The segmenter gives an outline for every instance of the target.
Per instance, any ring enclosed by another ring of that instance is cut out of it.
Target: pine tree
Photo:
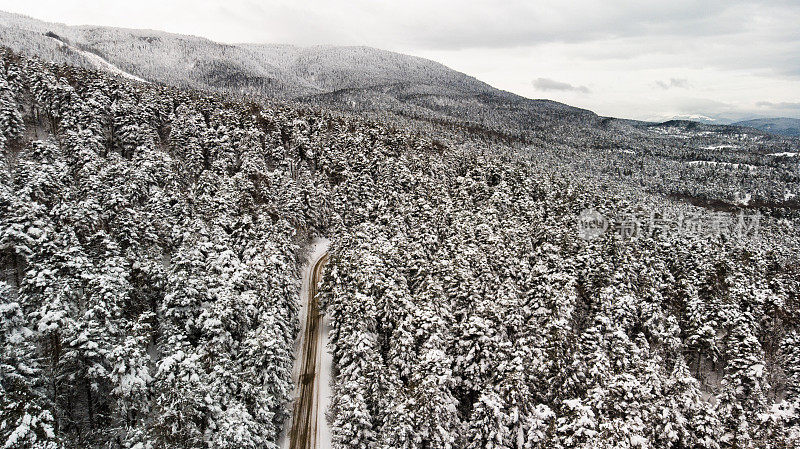
[[[794,402],[800,402],[800,333],[793,331],[785,336],[781,344],[781,351],[784,360],[783,364],[787,379],[786,386],[787,400]]]
[[[24,123],[13,93],[8,83],[5,78],[0,77],[0,151],[5,151],[10,142],[22,137],[24,130]]]
[[[525,442],[522,447],[526,449],[543,449],[550,446],[555,441],[555,415],[548,405],[539,404],[535,407],[531,407],[531,411],[525,420],[525,428],[527,429],[524,436]]]
[[[115,346],[109,355],[111,394],[114,400],[113,411],[115,419],[115,427],[121,430],[121,440],[132,446],[138,443],[146,443],[148,439],[147,430],[141,423],[142,419],[150,414],[150,403],[149,398],[152,380],[151,371],[151,360],[148,351],[153,339],[152,321],[156,320],[153,312],[144,312],[133,326],[127,330],[127,334],[121,344]]]
[[[722,391],[719,398],[723,423],[728,433],[722,438],[726,443],[746,446],[753,443],[754,433],[754,416],[764,411],[766,407],[765,389],[767,388],[767,382],[764,376],[764,365],[761,347],[753,332],[752,317],[749,313],[742,313],[734,322],[730,333],[727,338],[727,346],[726,355],[729,359],[726,365]]]
[[[204,168],[204,152],[201,141],[206,132],[206,127],[201,115],[186,105],[180,105],[176,110],[171,120],[172,126],[169,137],[170,146],[177,159],[183,161],[186,165],[186,169],[187,173],[191,179],[196,179]]]
[[[505,444],[511,435],[511,431],[508,426],[509,417],[505,413],[506,406],[501,399],[496,393],[491,392],[482,394],[474,406],[470,420],[466,438],[467,444],[466,448],[473,449],[483,448],[490,449],[502,449],[513,447]]]
[[[558,442],[556,447],[562,448],[573,448],[592,447],[596,442],[597,431],[598,425],[595,413],[579,399],[571,399],[563,402],[563,411],[559,416],[556,422],[556,429],[558,436]]]
[[[31,337],[34,333],[24,318],[22,309],[13,288],[4,282],[0,282],[0,442],[4,447],[50,449],[59,448],[59,442],[54,429],[54,419],[50,409],[52,405],[43,394],[40,382],[41,369]]]
[[[335,448],[341,448],[358,447],[368,449],[375,447],[377,436],[372,424],[374,419],[369,412],[367,402],[367,393],[364,387],[355,380],[345,380],[337,389],[332,407],[336,410],[333,431],[332,440]]]

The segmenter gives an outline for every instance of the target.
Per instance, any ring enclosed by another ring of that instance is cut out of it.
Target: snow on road
[[[325,416],[330,404],[332,395],[331,390],[331,378],[333,361],[333,357],[328,346],[328,340],[330,329],[330,319],[325,315],[322,319],[321,333],[319,342],[321,350],[319,353],[321,360],[317,363],[318,369],[317,379],[318,405],[318,410],[320,414],[318,421],[318,431],[317,440],[319,449],[328,449],[332,447],[330,428]]]
[[[314,381],[318,398],[317,411],[319,415],[317,421],[317,448],[322,449],[331,448],[330,431],[325,416],[331,397],[330,385],[332,362],[332,355],[328,349],[327,345],[330,326],[327,318],[323,317],[319,340],[319,349],[317,353],[317,368]],[[307,259],[302,271],[302,282],[300,294],[297,299],[300,306],[299,319],[302,326],[294,345],[294,355],[293,378],[295,385],[293,396],[293,403],[298,399],[300,391],[300,375],[303,363],[302,353],[304,342],[305,328],[307,324],[308,302],[309,289],[312,276],[312,271],[317,261],[326,254],[330,245],[330,240],[318,238],[312,242]],[[292,417],[285,422],[277,445],[282,449],[289,449],[290,443],[289,433],[292,427]]]

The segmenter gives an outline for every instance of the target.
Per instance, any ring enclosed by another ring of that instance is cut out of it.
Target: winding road
[[[302,342],[302,364],[299,375],[298,396],[294,406],[291,429],[289,433],[289,449],[317,449],[319,442],[319,423],[318,423],[321,383],[320,369],[322,352],[319,348],[320,336],[322,332],[322,318],[319,308],[317,296],[318,288],[324,266],[328,259],[328,252],[320,254],[318,259],[311,261],[311,272],[308,280],[307,295],[306,322],[304,326]]]

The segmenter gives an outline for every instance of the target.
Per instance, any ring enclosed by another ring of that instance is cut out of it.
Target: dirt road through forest
[[[319,398],[321,388],[319,370],[321,355],[321,351],[319,347],[322,328],[322,319],[319,309],[317,298],[318,286],[321,279],[323,269],[328,257],[327,251],[315,261],[312,260],[311,271],[307,288],[307,298],[306,321],[304,327],[302,342],[302,364],[299,376],[299,394],[293,410],[292,425],[289,434],[289,449],[316,449],[318,444],[319,426],[318,419],[320,403]]]

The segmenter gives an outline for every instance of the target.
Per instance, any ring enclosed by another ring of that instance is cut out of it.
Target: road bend
[[[318,286],[320,282],[324,266],[328,259],[328,254],[324,253],[313,265],[308,287],[306,322],[304,328],[302,351],[302,365],[299,378],[299,394],[294,407],[292,424],[289,436],[290,442],[289,449],[316,449],[318,442],[318,426],[320,383],[319,369],[321,356],[319,345],[322,319],[317,298]]]

